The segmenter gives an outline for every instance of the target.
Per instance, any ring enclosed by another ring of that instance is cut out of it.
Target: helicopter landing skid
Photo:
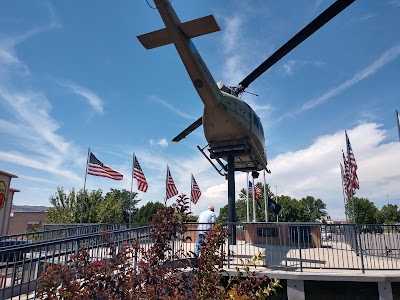
[[[208,143],[205,147],[201,148],[201,147],[197,145],[197,147],[199,150],[203,155],[210,163],[221,176],[226,177],[227,175],[227,168],[219,158],[215,158],[215,159],[221,167],[221,169],[218,169],[218,168],[212,160],[203,150],[209,146]]]

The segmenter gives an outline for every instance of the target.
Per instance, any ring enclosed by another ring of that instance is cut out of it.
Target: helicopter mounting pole
[[[246,200],[247,204],[247,222],[250,222],[249,205],[249,183],[248,185],[249,181],[249,174],[250,173],[246,172],[246,186],[247,186],[246,190],[247,202]]]
[[[236,218],[235,195],[235,179],[234,174],[235,170],[234,163],[234,156],[231,152],[228,156],[228,172],[227,176],[228,184],[228,220],[230,224],[231,239],[230,244],[232,245],[236,245],[236,224],[235,226]]]

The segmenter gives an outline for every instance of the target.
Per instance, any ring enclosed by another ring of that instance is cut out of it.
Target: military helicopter
[[[216,82],[207,67],[193,43],[191,38],[222,30],[212,15],[182,23],[176,14],[169,0],[153,0],[166,27],[162,29],[138,36],[139,40],[146,49],[151,49],[170,44],[174,44],[197,92],[204,104],[203,115],[179,134],[171,141],[178,142],[200,126],[203,125],[205,137],[208,143],[206,147],[198,148],[220,174],[225,175],[220,171],[227,171],[227,167],[220,160],[228,161],[231,156],[234,171],[254,171],[267,170],[267,161],[264,132],[260,119],[251,107],[239,98],[248,86],[261,75],[292,50],[356,0],[338,0],[334,3],[287,42],[252,72],[235,87],[230,87],[220,82]],[[210,159],[214,159],[223,167],[219,170]],[[208,147],[209,158],[203,150]]]

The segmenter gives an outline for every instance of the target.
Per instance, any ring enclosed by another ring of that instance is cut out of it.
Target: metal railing
[[[137,226],[126,224],[128,223],[97,223],[93,224],[44,224],[44,231],[30,232],[20,234],[8,235],[4,236],[0,236],[0,247],[17,243],[21,244],[25,242],[29,242],[50,241],[56,239],[76,236],[107,231],[124,230],[124,229],[133,228],[137,227]]]
[[[223,268],[231,268],[242,265],[243,261],[259,253],[263,256],[263,260],[257,263],[260,268],[302,272],[306,270],[323,269],[359,270],[363,272],[367,270],[400,270],[400,226],[390,225],[332,225],[303,223],[229,223],[228,227],[235,226],[236,237],[229,236],[222,248],[228,255]],[[90,232],[79,229],[75,235],[67,235],[67,232],[51,235],[54,239],[23,239],[24,243],[4,245],[0,249],[0,299],[7,299],[17,296],[21,299],[31,299],[36,290],[36,281],[47,265],[51,265],[67,262],[71,254],[76,253],[81,247],[85,247],[90,254],[93,261],[110,258],[110,244],[104,241],[102,231]],[[123,243],[128,243],[137,240],[144,249],[152,245],[150,234],[151,227],[145,227],[121,229],[117,227],[112,230],[108,230],[111,239],[115,244],[117,251],[121,251]],[[192,240],[185,243],[183,237],[171,241],[173,250],[181,250],[185,253],[193,252],[197,239],[197,223],[188,224],[186,235],[192,236]]]
[[[111,258],[110,253],[110,242],[114,243],[117,252],[121,251],[123,243],[128,243],[138,239],[141,246],[145,249],[151,245],[150,234],[150,227],[139,227],[139,228],[109,231],[109,241],[104,240],[104,234],[101,232],[58,238],[53,240],[39,241],[30,241],[22,243],[7,245],[0,247],[0,299],[7,299],[18,296],[18,299],[29,299],[36,293],[36,282],[41,273],[44,271],[45,267],[60,263],[65,264],[69,259],[71,254],[77,253],[82,247],[88,250],[93,261]]]

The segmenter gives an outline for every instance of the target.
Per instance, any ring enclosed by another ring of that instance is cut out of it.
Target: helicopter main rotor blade
[[[287,54],[319,29],[355,1],[356,0],[338,0],[334,3],[311,22],[274,53],[258,67],[243,80],[239,84],[239,91],[243,91],[245,89],[256,79]]]
[[[178,135],[171,141],[175,142],[178,142],[184,138],[197,128],[202,125],[202,117],[201,117],[195,121],[195,122],[190,125]]]

